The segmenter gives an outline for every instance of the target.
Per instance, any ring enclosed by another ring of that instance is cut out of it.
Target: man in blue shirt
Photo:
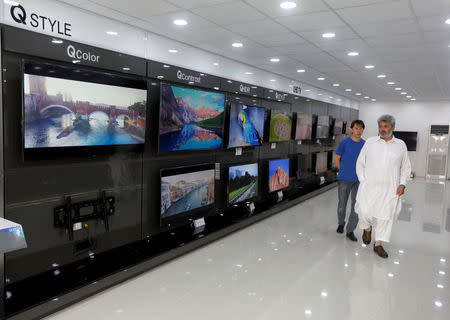
[[[356,173],[356,163],[361,150],[365,142],[361,137],[365,128],[365,123],[361,120],[356,120],[351,123],[351,136],[341,141],[336,152],[334,160],[335,164],[339,170],[337,180],[338,178],[338,207],[337,211],[338,219],[338,224],[337,233],[343,233],[344,229],[347,204],[350,193],[351,195],[351,210],[346,229],[347,238],[353,241],[358,241],[353,232],[358,224],[358,216],[355,211],[356,194],[357,194],[359,184],[358,177]]]

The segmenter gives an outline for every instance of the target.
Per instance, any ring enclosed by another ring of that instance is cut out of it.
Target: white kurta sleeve
[[[368,142],[366,142],[361,150],[357,160],[356,167],[356,171],[358,178],[359,182],[363,182],[365,179],[366,158],[367,143]]]
[[[403,156],[400,171],[400,185],[404,185],[406,186],[407,181],[410,180],[411,170],[411,166],[410,161],[408,156],[408,152],[405,144],[403,150]]]

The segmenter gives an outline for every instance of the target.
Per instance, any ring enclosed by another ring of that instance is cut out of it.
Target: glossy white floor
[[[390,255],[386,261],[375,255],[371,246],[362,246],[360,229],[356,233],[359,240],[356,244],[335,233],[336,218],[337,188],[329,191],[275,216],[227,237],[62,311],[48,318],[52,320],[93,319],[249,319],[379,319],[383,320],[394,319],[450,319],[450,184],[428,183],[420,179],[411,182],[404,197],[403,210],[394,226],[392,240],[385,248]]]

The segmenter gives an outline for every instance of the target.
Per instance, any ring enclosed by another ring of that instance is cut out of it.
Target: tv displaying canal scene
[[[160,113],[159,120],[159,152],[167,152],[185,150],[214,149],[221,148],[223,144],[223,134],[225,94],[217,92],[212,92],[177,86],[163,83],[161,87]]]
[[[289,159],[273,160],[269,161],[269,192],[273,192],[281,190],[287,188],[289,185]]]
[[[257,162],[252,164],[249,164],[233,166],[229,166],[228,181],[228,204],[234,204],[239,203],[256,197],[258,192],[258,166]]]
[[[95,146],[120,145],[136,145],[145,143],[147,90],[140,88],[135,88],[67,79],[63,78],[33,74],[25,72],[23,76],[24,118],[24,149]]]
[[[232,103],[230,111],[230,119],[229,140],[228,147],[231,148],[236,147],[257,146],[261,146],[263,142],[264,132],[264,121],[265,109],[261,107],[250,106]]]
[[[161,205],[160,209],[161,219],[165,219],[214,204],[214,165],[205,165],[201,166],[171,169],[166,169],[161,171]]]
[[[298,113],[297,114],[296,131],[295,136],[295,140],[307,140],[312,139],[313,118],[312,114]]]
[[[328,116],[319,116],[318,119],[317,123],[316,136],[317,139],[324,139],[329,138],[330,124],[330,117]]]
[[[270,124],[270,128],[269,141],[272,142],[289,141],[291,137],[292,119],[291,121],[292,114],[288,112],[277,110],[272,110],[271,113]]]

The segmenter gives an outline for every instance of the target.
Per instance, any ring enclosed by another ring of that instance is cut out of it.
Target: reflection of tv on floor
[[[289,159],[281,159],[279,160],[273,160],[269,161],[269,192],[273,192],[281,190],[287,188],[289,185]]]
[[[176,86],[162,83],[161,88],[159,126],[159,152],[166,152],[184,150],[216,149],[222,147],[223,141],[224,107],[225,105],[225,97],[224,93],[206,91],[183,87]]]
[[[146,82],[139,80],[131,81],[129,85],[136,87],[123,86],[119,83],[127,83],[126,77],[122,82],[118,76],[92,72],[83,78],[84,73],[79,70],[44,64],[31,63],[24,63],[23,86],[24,144],[25,149],[122,145],[136,145],[145,143],[147,93]],[[91,82],[92,79],[100,79],[105,83]]]
[[[231,105],[230,114],[229,141],[228,146],[229,148],[251,146],[261,146],[263,141],[264,133],[264,121],[265,109],[261,107],[249,106],[241,104],[236,104],[234,103]]]
[[[161,191],[160,212],[161,220],[180,216],[189,212],[199,211],[199,209],[210,206],[214,204],[214,186],[215,181],[214,170],[214,165],[207,165],[166,169],[161,170]]]
[[[405,142],[408,151],[416,151],[417,145],[417,132],[401,131],[394,131],[393,133],[394,137],[402,140]]]
[[[258,196],[258,166],[257,162],[252,164],[249,164],[233,166],[229,166],[228,181],[228,204],[236,204],[241,202],[248,201]]]

